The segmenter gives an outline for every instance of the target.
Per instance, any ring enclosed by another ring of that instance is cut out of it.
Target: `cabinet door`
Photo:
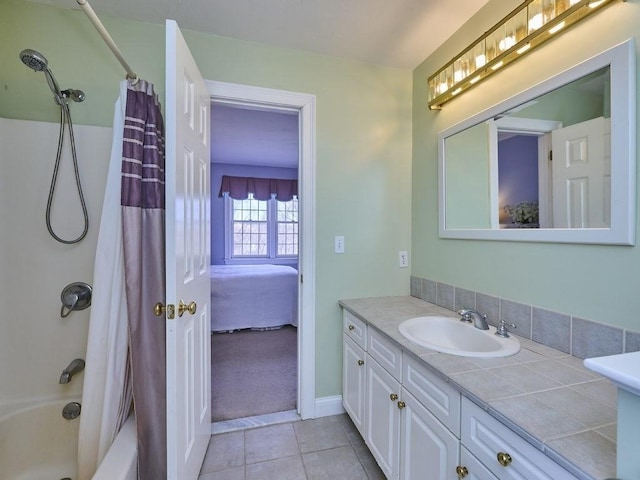
[[[366,370],[367,374],[366,383],[366,434],[365,439],[366,443],[387,479],[398,479],[399,465],[400,417],[400,411],[398,404],[400,393],[400,383],[367,354],[366,363]]]
[[[460,455],[460,466],[465,469],[466,474],[460,475],[458,477],[459,479],[470,480],[498,480],[498,478],[491,473],[486,467],[463,446],[462,445]]]
[[[343,348],[343,406],[360,433],[364,438],[365,432],[364,428],[365,416],[365,381],[366,377],[365,362],[365,352],[352,340],[345,333]]]
[[[459,458],[459,440],[419,402],[407,390],[403,389],[402,394],[401,429],[400,460],[400,479],[405,480],[447,480],[455,477]]]

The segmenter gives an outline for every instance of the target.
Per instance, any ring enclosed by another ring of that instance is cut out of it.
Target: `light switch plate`
[[[343,254],[345,250],[345,243],[344,236],[335,236],[334,245],[334,253],[339,254]]]

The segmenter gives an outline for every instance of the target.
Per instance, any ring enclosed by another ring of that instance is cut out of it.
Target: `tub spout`
[[[83,359],[77,359],[73,360],[63,371],[60,377],[59,382],[61,384],[66,384],[70,382],[73,376],[81,371],[85,368],[85,363]]]

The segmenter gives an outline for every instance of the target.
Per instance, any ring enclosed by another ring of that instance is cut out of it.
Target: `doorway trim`
[[[315,418],[315,412],[315,234],[316,213],[315,204],[315,95],[216,81],[205,80],[205,84],[211,97],[211,101],[255,105],[273,108],[295,109],[299,111],[300,157],[299,161],[300,201],[301,209],[300,216],[299,275],[300,282],[298,340],[298,379],[297,410],[302,419]]]

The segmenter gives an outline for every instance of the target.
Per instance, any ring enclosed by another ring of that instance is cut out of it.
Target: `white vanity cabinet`
[[[343,400],[344,406],[388,480],[579,480],[573,474],[531,443],[508,426],[509,422],[502,422],[461,394],[461,390],[449,384],[449,378],[429,362],[429,357],[418,358],[410,347],[403,348],[403,342],[393,340],[397,331],[372,318],[369,323],[361,320],[344,309],[344,345]]]
[[[403,355],[402,349],[386,337],[344,311],[344,349],[343,404],[386,477],[391,480],[446,480],[454,478],[459,459],[460,395],[455,389],[429,371],[412,355]],[[447,428],[455,428],[456,436]],[[364,421],[361,413],[364,409]]]
[[[461,437],[462,445],[497,477],[501,480],[577,480],[577,478],[489,414],[464,397],[462,403],[462,414]],[[460,463],[471,472],[473,467]],[[466,480],[473,477],[462,477]]]

